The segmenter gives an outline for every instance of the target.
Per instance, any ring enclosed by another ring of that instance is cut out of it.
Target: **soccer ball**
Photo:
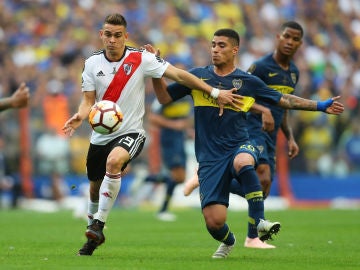
[[[89,114],[89,122],[93,130],[98,133],[106,135],[106,134],[110,134],[114,132],[119,129],[123,120],[123,115],[121,110],[119,106],[115,103],[111,101],[107,100],[101,100],[93,105]]]

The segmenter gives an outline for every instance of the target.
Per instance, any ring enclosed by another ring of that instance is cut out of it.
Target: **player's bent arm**
[[[154,89],[155,94],[159,102],[164,105],[169,103],[173,101],[167,90],[167,85],[165,79],[161,78],[152,78],[152,81]]]
[[[154,113],[150,113],[149,115],[148,113],[148,118],[151,124],[152,124],[161,128],[164,128],[176,130],[184,130],[190,126],[189,121],[186,119],[169,119],[161,115]]]
[[[266,107],[256,103],[255,103],[251,106],[250,111],[253,113],[262,114],[262,127],[264,131],[269,132],[273,131],[275,126],[275,122],[274,120],[270,109]]]

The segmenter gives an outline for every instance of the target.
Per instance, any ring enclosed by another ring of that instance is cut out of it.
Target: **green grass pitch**
[[[0,262],[1,269],[108,269],[150,270],[179,269],[183,270],[200,269],[213,270],[242,269],[247,270],[258,269],[273,270],[314,269],[318,270],[347,269],[360,269],[360,233],[360,210],[301,210],[267,211],[267,218],[281,222],[283,227],[272,243],[278,247],[270,250],[248,249],[243,247],[246,230],[246,211],[228,211],[228,223],[237,238],[237,246],[225,260],[211,260],[211,255],[219,245],[207,232],[199,209],[174,209],[179,219],[171,224],[154,219],[154,212],[149,210],[127,210],[116,208],[111,212],[108,222],[108,226],[104,232],[106,236],[106,242],[94,252],[93,256],[76,256],[77,251],[85,241],[84,231],[86,225],[84,220],[74,219],[71,212],[43,213],[21,210],[11,210],[1,211]]]

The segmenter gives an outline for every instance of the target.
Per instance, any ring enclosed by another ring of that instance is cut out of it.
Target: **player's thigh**
[[[113,147],[119,147],[125,150],[128,154],[129,159],[123,162],[125,163],[122,163],[121,171],[122,171],[126,168],[127,164],[136,158],[141,152],[144,146],[146,138],[143,134],[139,133],[131,133],[119,137],[118,141],[117,141]]]
[[[198,172],[200,188],[199,187],[201,205],[202,209],[207,205],[218,204],[224,205],[228,208],[229,200],[230,184],[232,177],[231,171],[232,163],[232,158],[230,157],[222,160],[209,162],[201,162],[199,165]]]

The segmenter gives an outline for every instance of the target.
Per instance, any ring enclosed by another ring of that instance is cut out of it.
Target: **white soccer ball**
[[[123,114],[119,106],[115,103],[111,101],[107,100],[101,100],[93,105],[89,114],[89,118],[88,119],[91,126],[94,131],[101,134],[111,134],[119,129],[123,120]]]

